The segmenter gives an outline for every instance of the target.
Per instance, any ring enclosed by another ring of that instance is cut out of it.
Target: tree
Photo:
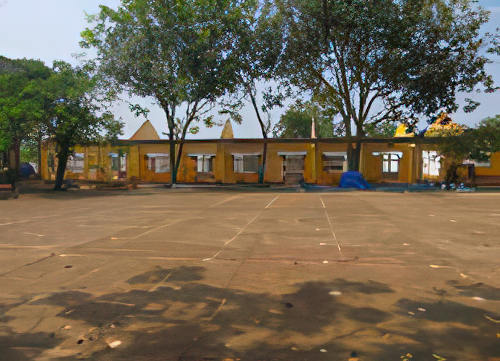
[[[472,148],[469,153],[469,158],[480,161],[489,160],[490,155],[495,152],[500,152],[500,115],[496,115],[495,117],[489,117],[482,120],[468,135],[471,140],[466,143],[472,143]]]
[[[235,121],[242,121],[237,110],[244,106],[243,100],[250,101],[260,127],[263,139],[268,139],[272,124],[270,110],[277,106],[283,107],[283,100],[289,95],[290,91],[275,82],[275,72],[282,49],[282,34],[280,26],[281,19],[278,14],[272,12],[272,3],[267,0],[253,0],[247,2],[249,11],[243,26],[239,30],[238,36],[234,46],[235,50],[232,70],[235,81],[235,87],[232,92],[237,101],[224,112],[230,113]],[[258,182],[263,184],[265,176],[267,159],[267,141],[264,141]],[[259,107],[257,83],[270,85],[261,93],[262,99]]]
[[[30,95],[30,89],[49,78],[51,74],[51,70],[42,61],[27,59],[18,59],[14,60],[3,57],[0,57],[0,152],[5,154],[13,152],[15,160],[13,165],[12,161],[6,162],[9,167],[9,174],[12,174],[11,181],[14,188],[19,176],[20,150],[20,145],[22,141],[28,140],[33,133],[37,131],[37,127],[43,120],[44,113],[37,111],[36,101]]]
[[[482,8],[474,7],[472,0],[295,0],[275,0],[280,12],[286,20],[283,30],[286,35],[286,48],[281,65],[281,74],[302,89],[328,95],[341,114],[348,140],[349,169],[358,170],[359,166],[361,138],[365,135],[367,123],[375,126],[381,122],[404,121],[410,124],[415,122],[419,114],[431,115],[442,109],[454,112],[458,107],[455,95],[458,91],[471,92],[481,84],[489,91],[494,91],[492,79],[485,71],[485,65],[490,61],[482,50],[496,37],[480,34],[481,25],[487,22],[489,13]],[[465,111],[472,111],[478,104],[470,101]],[[352,146],[353,139],[357,145],[354,150]]]
[[[176,183],[177,173],[187,132],[196,132],[198,128],[195,124],[202,121],[206,126],[213,126],[213,116],[207,115],[217,99],[234,86],[233,69],[235,40],[240,30],[245,28],[245,19],[253,15],[250,2],[235,0],[190,0],[173,2],[165,0],[123,0],[121,5],[116,11],[101,5],[101,12],[97,15],[89,17],[89,22],[96,22],[95,28],[85,30],[82,34],[82,47],[97,47],[97,61],[103,74],[115,83],[117,90],[127,90],[129,94],[144,97],[153,97],[166,114],[170,147],[170,160],[171,182]],[[181,140],[176,157],[175,145],[177,140]],[[185,110],[183,117],[176,117],[181,108]]]
[[[425,133],[426,137],[438,137],[442,138],[439,148],[442,157],[441,160],[442,168],[445,173],[445,181],[447,189],[450,189],[450,183],[457,183],[460,177],[458,173],[459,166],[468,158],[473,148],[473,138],[472,129],[468,128],[467,126],[455,123],[452,120],[445,112],[436,117],[432,117],[430,121],[431,125]]]
[[[369,123],[365,125],[365,133],[368,137],[377,138],[389,138],[394,137],[397,129],[397,125],[393,122],[382,122],[377,124]]]
[[[39,97],[39,111],[47,114],[46,121],[43,125],[45,133],[55,142],[58,161],[54,190],[61,190],[68,158],[71,154],[71,150],[75,145],[112,139],[116,139],[117,135],[122,134],[123,123],[115,120],[112,114],[106,111],[105,104],[115,99],[105,92],[99,83],[99,76],[93,76],[91,69],[84,67],[73,67],[69,64],[61,61],[56,61],[53,68],[54,72],[44,85],[42,93],[40,87],[33,89],[33,95]]]
[[[314,118],[316,127],[315,131],[318,138],[330,138],[336,135],[334,132],[334,126],[331,115],[328,109],[322,109],[311,101],[304,102],[298,101],[294,104],[290,105],[286,112],[281,116],[280,120],[275,126],[273,130],[273,136],[277,138],[310,138],[312,135],[312,123]]]

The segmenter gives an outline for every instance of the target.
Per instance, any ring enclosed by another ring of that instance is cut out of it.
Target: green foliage
[[[393,122],[383,122],[377,124],[369,123],[365,125],[365,132],[366,136],[373,138],[389,138],[394,137],[397,129],[397,125]]]
[[[38,146],[37,142],[31,139],[27,139],[29,140],[22,142],[20,149],[20,159],[21,163],[25,162],[32,163],[37,163],[38,161]]]
[[[12,60],[4,57],[0,57],[0,151],[4,151],[8,150],[15,140],[21,140],[25,139],[36,130],[43,117],[43,112],[40,112],[39,107],[35,98],[31,96],[32,90],[48,79],[51,75],[51,71],[43,62],[34,60],[24,59]]]
[[[437,136],[444,137],[440,146],[440,151],[444,158],[444,165],[447,182],[453,182],[458,179],[457,172],[458,166],[462,164],[464,160],[469,159],[480,161],[488,161],[491,154],[500,151],[500,115],[484,119],[474,128],[466,128],[458,135],[456,128],[452,128],[441,131]]]
[[[334,131],[334,124],[331,117],[331,109],[321,107],[316,103],[309,101],[304,102],[298,101],[296,103],[291,105],[281,117],[279,122],[275,126],[273,130],[273,136],[276,138],[310,138],[312,131],[312,122],[314,117],[316,124],[316,136],[319,138],[330,138],[336,135]]]
[[[481,121],[472,132],[471,136],[473,140],[474,147],[470,153],[470,158],[479,160],[479,161],[488,159],[492,152],[500,152],[500,115],[496,115],[495,117],[489,117]]]
[[[54,72],[45,85],[45,91],[39,95],[46,98],[42,104],[47,115],[45,125],[47,134],[51,136],[58,145],[71,147],[77,144],[98,141],[103,141],[115,138],[122,133],[122,123],[115,120],[112,114],[106,111],[105,105],[108,100],[107,95],[99,86],[100,79],[82,68],[73,68],[70,64],[63,62],[54,62]]]
[[[387,121],[404,121],[410,123],[420,114],[432,114],[441,109],[451,112],[458,109],[455,93],[475,91],[480,84],[488,91],[494,90],[492,79],[485,71],[485,65],[491,62],[483,50],[496,39],[496,35],[481,35],[480,27],[487,22],[489,13],[468,0],[354,0],[347,2],[343,0],[277,0],[278,7],[286,22],[284,29],[286,36],[284,56],[281,61],[280,75],[288,78],[292,84],[313,92],[327,94],[342,116],[347,136],[352,135],[351,126],[355,127],[358,138],[365,134],[365,124]],[[359,157],[356,153],[357,160],[351,164],[351,169],[357,169]],[[477,104],[471,102],[466,110],[471,112]]]
[[[239,34],[247,31],[246,21],[254,15],[254,1],[224,0],[190,0],[182,1],[138,0],[123,0],[117,11],[102,5],[100,14],[87,17],[94,27],[83,32],[81,46],[86,47],[95,47],[98,51],[98,62],[101,71],[114,85],[117,92],[125,90],[131,95],[154,98],[166,114],[170,143],[172,178],[174,183],[180,159],[181,147],[174,165],[175,153],[173,142],[178,138],[184,139],[189,130],[196,131],[196,127],[192,123],[202,122],[206,125],[213,125],[207,114],[218,99],[235,85],[234,70],[237,58],[234,46]],[[183,117],[177,116],[177,111],[183,105],[186,111]]]

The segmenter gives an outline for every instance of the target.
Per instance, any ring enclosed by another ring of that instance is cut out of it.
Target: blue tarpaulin
[[[356,171],[346,171],[348,172],[343,172],[341,175],[340,181],[339,188],[345,188],[366,189],[370,189],[372,188],[368,182],[366,181],[361,173]]]
[[[36,175],[36,173],[33,167],[28,163],[22,163],[20,166],[20,176],[24,178],[27,178],[33,175]]]

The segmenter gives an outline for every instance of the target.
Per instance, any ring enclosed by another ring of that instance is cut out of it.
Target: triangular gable
[[[131,140],[160,140],[160,138],[156,130],[149,120],[146,120],[130,139]]]
[[[225,124],[221,134],[221,139],[233,139],[234,137],[232,126],[230,120],[228,119]]]

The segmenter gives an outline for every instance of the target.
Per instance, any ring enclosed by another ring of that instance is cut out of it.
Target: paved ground
[[[174,360],[178,361],[211,360],[412,360],[500,360],[500,194],[417,193],[402,194],[371,192],[321,193],[227,192],[191,190],[144,189],[135,191],[71,191],[55,194],[41,192],[0,203],[0,360]]]

